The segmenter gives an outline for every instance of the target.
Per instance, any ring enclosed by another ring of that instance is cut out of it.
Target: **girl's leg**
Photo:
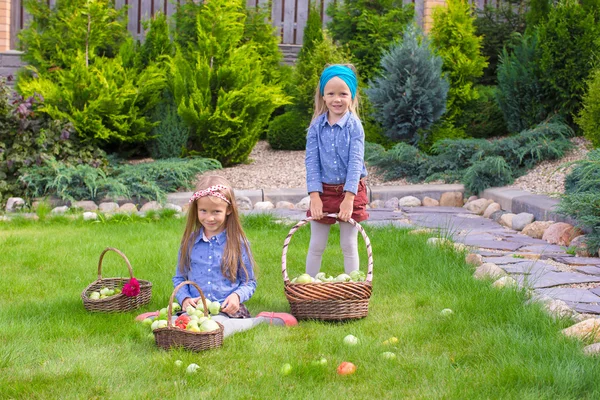
[[[272,316],[259,316],[252,318],[231,318],[225,315],[221,314],[211,317],[213,320],[222,324],[224,328],[224,337],[227,337],[235,333],[249,330],[262,323],[267,323],[267,324],[284,326],[297,324],[297,321],[291,315],[283,313],[266,313]]]
[[[347,222],[343,222],[339,221],[340,229],[340,243],[344,259],[344,265],[345,273],[348,274],[353,271],[359,269],[359,258],[357,240],[358,230],[351,224]]]
[[[314,221],[310,221],[311,229],[311,235],[309,247],[306,260],[306,273],[314,277],[320,270],[321,266],[322,256],[326,248],[331,225],[321,223]]]

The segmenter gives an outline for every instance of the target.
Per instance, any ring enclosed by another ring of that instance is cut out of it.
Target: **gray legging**
[[[317,222],[311,220],[311,237],[306,260],[306,273],[314,277],[320,271],[323,254],[327,245],[331,225]],[[340,244],[344,259],[344,268],[346,274],[359,269],[359,260],[357,240],[358,231],[351,223],[339,221],[340,231]]]
[[[261,317],[247,318],[242,319],[236,318],[230,318],[222,314],[210,317],[211,319],[218,322],[222,324],[224,328],[224,337],[227,337],[235,333],[245,331],[253,328],[259,324],[264,323],[271,323],[270,318]],[[280,319],[274,318],[272,322],[273,325],[283,325],[283,323]]]

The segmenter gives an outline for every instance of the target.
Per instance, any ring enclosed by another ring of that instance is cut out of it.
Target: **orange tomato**
[[[340,375],[348,375],[352,374],[356,371],[356,367],[353,363],[349,362],[342,362],[338,367],[336,372]]]

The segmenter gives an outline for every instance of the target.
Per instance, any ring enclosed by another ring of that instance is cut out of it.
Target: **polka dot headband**
[[[205,189],[197,191],[194,193],[189,201],[191,203],[195,201],[200,198],[208,196],[217,197],[225,201],[226,203],[231,204],[231,203],[219,190],[227,190],[228,188],[222,185],[215,185]]]

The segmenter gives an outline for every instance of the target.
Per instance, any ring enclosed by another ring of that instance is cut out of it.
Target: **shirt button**
[[[210,270],[212,269],[208,269],[208,272],[212,271]]]
[[[210,280],[208,283],[209,284],[211,284]]]
[[[211,257],[213,256],[209,256],[209,259],[213,258]]]

